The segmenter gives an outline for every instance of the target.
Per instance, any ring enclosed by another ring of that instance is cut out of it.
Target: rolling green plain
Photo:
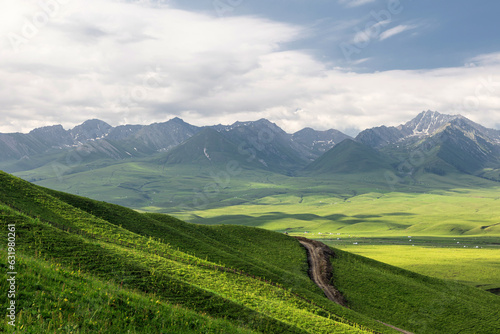
[[[372,258],[378,261],[386,263],[418,273],[429,276],[458,281],[465,284],[478,287],[482,289],[496,289],[500,288],[500,250],[498,247],[476,249],[474,245],[468,248],[451,247],[429,246],[420,246],[378,245],[346,245],[342,246],[333,241],[325,243],[331,246],[356,254]]]
[[[218,224],[230,224],[250,226],[323,240],[330,245],[427,275],[460,281],[484,289],[500,289],[500,248],[500,183],[462,174],[439,175],[427,174],[402,178],[394,182],[381,172],[349,174],[338,174],[328,177],[288,176],[251,169],[239,168],[233,172],[225,166],[215,166],[210,169],[192,166],[168,166],[139,160],[125,163],[90,164],[68,168],[62,176],[57,173],[58,169],[49,165],[33,171],[17,173],[17,175],[46,187],[127,206],[143,212],[167,213],[189,222],[211,225]]]
[[[213,209],[177,215],[188,221],[207,224],[214,223],[239,224],[259,227],[320,240],[331,246],[342,249],[429,276],[455,280],[484,289],[492,290],[500,288],[500,206],[498,200],[498,189],[493,188],[484,190],[475,190],[457,189],[446,191],[436,191],[427,194],[405,193],[367,193],[344,200],[330,197],[316,196],[297,198],[286,196],[266,198],[255,204]],[[268,212],[269,207],[263,203],[274,204],[275,212]],[[230,214],[238,211],[238,215]]]

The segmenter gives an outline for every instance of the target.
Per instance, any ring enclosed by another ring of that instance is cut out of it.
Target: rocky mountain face
[[[313,160],[319,157],[332,148],[337,144],[347,139],[352,139],[351,137],[337,130],[333,129],[325,131],[317,131],[311,128],[306,128],[297,132],[292,135],[292,140],[298,144],[304,147],[305,150],[309,151]]]
[[[249,161],[253,167],[260,166],[265,169],[290,173],[303,167],[342,140],[349,137],[336,130],[320,131],[305,129],[294,134],[288,134],[275,124],[265,119],[248,122],[237,122],[231,125],[220,125],[208,127],[197,127],[189,124],[177,117],[166,122],[147,125],[126,125],[114,127],[100,120],[89,120],[67,131],[60,125],[36,129],[27,134],[0,134],[0,161],[10,161],[22,159],[36,159],[40,155],[56,155],[69,150],[74,150],[87,160],[94,160],[103,158],[124,159],[131,157],[145,157],[169,151],[183,145],[187,146],[175,152],[187,152],[194,142],[188,140],[207,128],[219,134],[228,144],[223,156],[227,158],[232,151],[233,159]],[[193,147],[194,152],[199,152],[201,160],[206,159],[205,152]],[[177,157],[170,161],[185,161]],[[214,138],[213,133],[206,138]]]
[[[404,124],[394,127],[381,126],[363,131],[355,139],[341,146],[337,144],[353,139],[337,130],[318,131],[308,128],[289,135],[275,124],[265,119],[254,121],[204,127],[196,127],[176,117],[166,122],[147,125],[126,125],[114,127],[100,120],[89,120],[67,131],[60,124],[36,129],[27,134],[0,134],[0,162],[8,163],[11,172],[36,168],[51,161],[64,161],[63,155],[69,152],[77,152],[78,158],[84,161],[103,159],[153,158],[168,164],[181,164],[198,163],[211,165],[237,161],[242,167],[246,164],[248,168],[259,168],[292,176],[315,161],[314,166],[305,170],[322,172],[367,171],[372,167],[394,169],[399,176],[422,172],[428,172],[442,175],[451,172],[462,172],[491,178],[500,168],[500,131],[487,128],[459,115],[446,115],[431,111],[426,111]]]
[[[100,157],[107,156],[113,159],[117,159],[150,154],[171,148],[181,143],[196,133],[199,128],[186,123],[177,117],[167,122],[148,125],[129,125],[114,127],[100,120],[89,120],[69,130],[65,130],[61,125],[49,126],[36,129],[27,134],[16,133],[12,134],[0,134],[0,161],[24,159],[43,154],[54,154],[63,150],[75,149],[86,155],[96,154]]]
[[[481,175],[481,171],[486,168],[498,169],[500,165],[500,131],[486,128],[460,115],[446,115],[433,111],[427,111],[421,113],[411,121],[396,127],[379,127],[365,130],[356,137],[356,141],[377,149],[400,160],[398,169],[401,174],[423,171],[430,172],[442,175],[452,171]]]
[[[412,120],[404,124],[397,127],[400,131],[403,136],[403,138],[408,137],[419,137],[428,136],[439,130],[442,126],[456,119],[465,119],[459,115],[449,115],[441,114],[437,112],[433,111],[426,111],[421,113],[416,117]]]
[[[365,130],[358,134],[355,140],[367,145],[376,148],[381,148],[387,145],[393,144],[406,139],[423,137],[431,135],[446,124],[455,119],[464,118],[459,115],[446,115],[433,111],[426,111],[421,113],[411,121],[396,127],[391,127],[381,126]]]
[[[100,120],[95,119],[86,121],[82,124],[66,132],[71,136],[73,140],[72,144],[84,143],[93,140],[105,138],[109,133],[112,128],[112,126]]]
[[[39,128],[32,130],[29,134],[34,140],[38,141],[41,145],[49,147],[57,147],[65,145],[69,145],[73,144],[73,138],[72,134],[64,129],[61,125],[53,125],[55,126],[50,126]]]
[[[500,168],[500,131],[488,129],[463,117],[459,117],[452,120],[433,133],[427,136],[420,145],[436,146],[435,156],[456,169],[461,172],[473,174],[485,168]]]
[[[191,137],[195,134],[200,131],[200,128],[189,124],[178,118],[173,119],[163,123],[156,123],[142,127],[133,135],[125,139],[132,143],[137,142],[153,151],[166,151],[180,144]]]
[[[303,147],[292,140],[292,136],[284,131],[275,124],[265,119],[262,119],[254,122],[237,122],[225,129],[218,130],[238,147],[238,153],[247,157],[247,160],[257,161],[265,168],[275,171],[280,171],[286,174],[305,166],[308,162],[308,158],[309,152]]]

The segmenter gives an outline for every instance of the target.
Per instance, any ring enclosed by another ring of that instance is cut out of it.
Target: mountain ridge
[[[290,134],[271,121],[263,118],[255,121],[237,122],[230,125],[194,126],[177,117],[165,122],[142,125],[123,125],[114,127],[98,119],[89,120],[67,131],[60,125],[37,128],[26,134],[0,134],[0,167],[9,172],[17,172],[31,170],[52,162],[67,165],[67,160],[76,158],[81,165],[106,160],[110,163],[130,159],[156,159],[160,162],[164,153],[183,151],[179,147],[193,144],[188,140],[207,129],[212,129],[225,139],[226,145],[223,155],[217,155],[222,161],[211,160],[212,165],[233,160],[240,161],[247,160],[248,168],[258,168],[293,176],[315,161],[321,158],[340,143],[353,138],[335,129],[322,131],[306,128]],[[392,166],[379,162],[366,165],[375,168],[385,165],[390,172],[394,170],[401,177],[429,172],[443,175],[451,171],[476,175],[500,181],[500,140],[500,131],[487,128],[460,115],[448,115],[428,110],[420,113],[411,120],[398,126],[380,126],[364,130],[355,137],[355,141],[379,151]],[[332,173],[341,170],[359,170],[354,160],[337,161],[337,167],[332,167]],[[207,163],[206,152],[193,147],[194,152],[185,152],[189,155],[197,151],[197,157],[192,156],[191,161]],[[352,154],[360,158],[365,154],[370,155],[366,149],[357,147],[361,152]],[[187,164],[189,159],[178,157],[169,160]],[[425,155],[417,163],[411,162],[412,155]],[[215,140],[213,132],[211,138]],[[339,164],[346,165],[340,168]]]

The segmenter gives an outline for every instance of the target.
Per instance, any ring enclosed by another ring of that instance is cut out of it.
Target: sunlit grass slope
[[[56,263],[25,255],[17,256],[18,278],[20,282],[18,324],[18,333],[51,333],[55,332],[70,333],[184,333],[256,333],[253,331],[236,326],[228,320],[216,319],[164,301],[157,295],[153,293],[148,294],[124,288],[116,283],[101,280],[77,270]],[[0,332],[12,332],[12,328],[3,320],[0,326]],[[1,291],[7,291],[7,282],[3,279],[0,283]],[[6,264],[6,258],[2,252],[1,262]]]
[[[416,333],[498,333],[500,326],[500,298],[493,294],[471,287],[454,282],[437,279],[421,275],[343,251],[337,250],[335,259],[333,259],[333,280],[339,290],[343,293],[352,309],[397,326]]]
[[[43,332],[49,326],[71,326],[77,332],[86,332],[86,326],[96,326],[104,332],[121,332],[123,328],[132,329],[135,324],[129,326],[127,309],[114,310],[126,299],[138,299],[137,304],[150,298],[155,300],[136,312],[138,318],[144,312],[149,315],[144,319],[154,319],[154,312],[174,310],[176,304],[183,310],[162,321],[153,321],[151,325],[161,328],[170,322],[182,322],[175,331],[182,332],[183,325],[201,333],[206,326],[227,327],[230,333],[234,327],[265,333],[363,333],[368,328],[379,329],[384,327],[369,318],[329,302],[316,287],[307,280],[305,252],[295,240],[279,234],[263,231],[258,236],[256,229],[234,228],[224,232],[224,228],[213,228],[212,238],[227,238],[227,247],[211,260],[207,259],[211,250],[195,249],[189,253],[179,248],[197,233],[189,232],[188,224],[161,216],[159,220],[122,208],[123,217],[119,218],[120,208],[91,201],[93,214],[71,205],[51,195],[45,190],[0,172],[1,190],[0,194],[2,233],[5,237],[6,224],[16,224],[17,251],[23,262],[34,261],[39,268],[39,286],[25,286],[19,297],[20,312],[18,325],[32,328],[33,332]],[[64,295],[64,286],[78,285],[79,275],[83,274],[93,286],[108,285],[111,292],[118,287],[122,294],[113,300],[94,298],[88,303],[82,295],[82,303],[74,303],[75,299],[66,297],[55,300],[36,299],[39,303],[29,300],[38,291],[50,292],[58,268],[63,268],[69,281],[60,288]],[[255,254],[266,254],[268,238],[275,239],[273,243],[299,256],[294,262],[281,265],[272,250],[265,256],[257,258]],[[98,310],[97,324],[85,323],[84,314]],[[52,308],[66,302],[72,313],[59,314]],[[241,269],[236,265],[247,261],[236,259],[247,252],[248,265]],[[231,258],[231,248],[240,244],[242,249]],[[100,218],[111,214],[110,208],[118,210],[118,215],[107,217],[110,221]],[[26,282],[34,272],[25,271]],[[258,249],[259,240],[263,240],[260,251]],[[18,268],[20,273],[23,268],[22,262]],[[179,231],[186,227],[185,235]],[[211,324],[212,318],[219,319]],[[196,256],[196,252],[206,254]]]
[[[334,260],[335,281],[346,295],[352,309],[344,308],[329,301],[308,277],[306,252],[296,240],[280,233],[244,226],[204,226],[186,223],[168,216],[157,214],[144,214],[122,207],[42,188],[0,172],[0,208],[1,236],[5,238],[7,224],[16,224],[17,251],[20,261],[17,268],[26,285],[19,287],[19,302],[18,325],[37,333],[58,328],[77,333],[108,332],[198,332],[323,333],[397,333],[377,320],[421,333],[427,333],[424,328],[414,326],[411,310],[427,309],[429,279],[406,271],[405,279],[393,274],[380,278],[380,263],[372,261],[367,269],[364,259],[354,263],[349,253],[342,253]],[[448,326],[456,320],[462,333],[480,333],[495,326],[497,300],[475,294],[474,290],[458,284],[450,289],[447,282],[433,280],[432,294],[446,300],[456,300],[467,310],[474,310],[471,318],[455,319],[456,306],[445,302],[439,303],[442,312],[426,314],[426,328],[434,330],[436,322]],[[409,287],[423,295],[416,303],[401,297],[398,306],[408,309],[393,316],[380,311],[397,296],[405,296]],[[358,286],[349,286],[355,281],[375,291],[365,292]],[[366,292],[366,307],[359,307]],[[477,319],[485,322],[479,328]],[[3,256],[6,247],[0,244]],[[484,297],[484,305],[477,297]],[[165,317],[156,316],[165,313]]]
[[[434,241],[434,246],[418,246],[420,239],[413,237],[412,242],[418,245],[361,245],[345,244],[338,247],[346,251],[367,257],[402,268],[433,277],[457,281],[472,286],[478,287],[484,290],[500,289],[500,250],[498,246],[487,248],[487,246],[474,246],[473,240],[468,242],[458,238],[460,244],[455,243],[455,247],[445,246],[440,246],[438,242]],[[336,242],[326,242],[331,245]],[[468,243],[466,247],[460,245]]]
[[[293,233],[340,233],[371,237],[416,235],[423,236],[500,236],[500,197],[498,188],[486,188],[482,189],[456,189],[444,191],[434,190],[428,193],[405,193],[395,192],[387,193],[373,192],[361,194],[344,199],[319,194],[300,197],[287,194],[267,197],[253,203],[181,213],[177,216],[195,223],[214,224],[222,222],[229,224],[237,224],[260,227],[276,231],[287,231]]]

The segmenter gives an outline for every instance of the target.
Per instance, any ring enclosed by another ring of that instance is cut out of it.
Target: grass
[[[498,323],[497,296],[459,284],[426,277],[342,252],[335,260],[335,283],[345,294],[352,307],[347,309],[330,302],[308,278],[306,252],[296,240],[270,230],[302,235],[307,230],[309,236],[323,238],[335,235],[347,240],[372,240],[387,238],[401,240],[410,234],[423,240],[438,235],[442,244],[456,237],[469,239],[483,244],[498,236],[498,194],[496,188],[474,189],[451,189],[426,193],[386,192],[356,192],[361,188],[339,188],[332,192],[332,186],[344,184],[346,180],[332,180],[306,186],[308,179],[298,178],[292,183],[279,183],[285,176],[267,175],[256,173],[230,182],[210,198],[212,204],[189,215],[180,211],[177,215],[206,225],[189,224],[175,218],[155,213],[141,213],[119,206],[38,187],[0,172],[1,224],[15,223],[19,231],[19,252],[24,258],[40,262],[39,266],[59,266],[70,272],[80,271],[92,279],[143,296],[154,295],[159,303],[209,317],[243,330],[268,333],[306,333],[395,332],[375,320],[379,320],[410,330],[427,333],[458,328],[463,332],[486,333]],[[119,177],[122,187],[136,193],[139,188],[153,187],[165,196],[169,189],[165,184],[133,179],[139,173],[154,179],[148,166],[138,162],[121,170],[129,179]],[[191,185],[200,184],[200,179],[185,177],[179,180],[170,178],[174,196],[189,196]],[[463,312],[447,300],[455,301],[474,316],[457,318]],[[100,173],[96,173],[96,179],[88,184],[89,189],[98,183]],[[120,165],[105,167],[119,174]],[[410,298],[405,296],[407,289],[415,289]],[[213,182],[213,177],[205,175],[205,182]],[[119,323],[116,331],[120,331],[127,324]],[[449,212],[462,215],[462,220],[452,216]],[[439,308],[436,314],[431,313],[431,306]],[[240,194],[231,199],[227,197],[228,193]],[[97,307],[110,307],[96,302]],[[477,319],[482,319],[485,324],[479,325]],[[218,196],[226,199],[217,203]],[[221,222],[233,225],[220,226]],[[249,199],[241,202],[244,195]],[[367,303],[363,305],[364,293]]]
[[[428,276],[455,281],[488,290],[500,288],[500,253],[498,247],[490,248],[474,248],[477,246],[469,246],[468,248],[458,247],[440,247],[437,245],[433,247],[426,246],[378,245],[351,245],[338,246],[343,250],[370,258],[382,262]],[[416,242],[414,237],[411,242]],[[463,245],[463,241],[459,241]]]
[[[299,199],[321,197],[327,201],[334,199],[341,201],[366,193],[379,193],[384,194],[392,192],[423,194],[437,189],[446,190],[462,188],[479,190],[484,189],[498,189],[498,183],[462,174],[452,174],[445,176],[427,174],[416,179],[407,178],[395,184],[387,180],[383,170],[369,173],[343,174],[335,174],[319,177],[292,177],[239,165],[236,173],[220,166],[208,167],[201,167],[189,165],[173,166],[160,164],[156,161],[136,160],[125,162],[116,161],[104,163],[100,161],[72,166],[64,166],[63,173],[58,173],[59,169],[50,164],[33,170],[15,173],[20,177],[46,187],[151,212],[169,213],[210,209],[242,205],[262,204],[274,197],[292,196]],[[289,203],[288,199],[281,198],[285,203]]]
[[[325,300],[323,294],[309,278],[305,251],[295,240],[283,235],[260,229],[241,226],[209,226],[188,224],[177,219],[162,214],[140,214],[132,210],[112,204],[98,202],[88,199],[54,191],[46,190],[51,194],[67,203],[72,205],[114,224],[122,226],[127,229],[149,237],[163,237],[170,247],[216,263],[224,266],[238,269],[262,277],[287,287],[290,292],[297,293],[335,314],[360,322],[367,322],[364,318]]]
[[[73,272],[82,272],[98,280],[122,287],[127,295],[131,290],[154,296],[159,303],[174,305],[221,320],[229,321],[233,326],[266,333],[327,333],[366,333],[368,328],[382,327],[369,318],[328,302],[317,288],[307,280],[307,273],[303,272],[306,259],[304,251],[296,241],[279,234],[263,231],[261,235],[250,229],[233,227],[226,233],[223,228],[212,228],[217,236],[228,236],[228,245],[241,244],[243,249],[248,248],[248,273],[233,267],[227,267],[175,248],[168,241],[176,241],[176,236],[167,234],[162,238],[139,234],[142,223],[156,225],[156,234],[186,228],[186,235],[192,234],[187,224],[171,218],[163,221],[123,208],[122,222],[130,228],[136,226],[136,233],[99,217],[105,215],[112,221],[120,215],[120,210],[113,215],[106,205],[73,197],[81,203],[90,203],[94,215],[69,204],[51,195],[45,190],[0,173],[2,187],[1,209],[2,236],[8,223],[16,225],[18,243],[15,248],[21,257],[31,257],[41,262],[41,266],[54,265]],[[266,254],[266,240],[262,245],[259,253],[254,244],[270,235],[277,237],[301,254],[296,261],[303,262],[293,271],[286,271],[295,264],[286,264],[282,267],[275,265],[278,261],[276,252],[270,251],[264,259],[252,259],[252,253]],[[122,318],[114,320],[102,317],[99,322],[108,322],[111,329],[118,332],[127,326]],[[309,283],[300,291],[295,291],[286,277]],[[114,306],[97,302],[92,308],[103,308],[106,314],[114,314],[108,308]],[[259,276],[263,271],[276,276],[283,284],[271,283],[269,276]],[[237,262],[236,257],[225,256],[225,263]],[[23,317],[19,317],[19,326],[28,326]],[[79,329],[84,328],[80,318],[76,323]],[[143,217],[142,221],[129,220],[138,216]],[[35,312],[37,317],[43,309],[35,305],[39,311]],[[197,324],[189,324],[196,330]]]
[[[450,281],[441,280],[421,275],[342,251],[337,250],[333,263],[333,280],[337,288],[347,298],[349,305],[352,309],[380,320],[416,333],[496,333],[500,325],[499,315],[500,311],[500,298],[490,293]]]
[[[298,197],[291,195],[284,195],[268,197],[246,204],[196,211],[189,213],[180,212],[175,215],[192,222],[208,224],[222,223],[255,226],[277,231],[296,233],[347,233],[362,236],[379,237],[412,235],[423,236],[500,236],[500,212],[498,188],[481,190],[467,189],[458,189],[420,194],[414,193],[365,193],[345,199],[320,195],[314,195]]]
[[[139,291],[128,290],[111,281],[103,281],[91,275],[65,267],[57,263],[45,261],[29,256],[22,255],[17,257],[18,274],[17,278],[21,283],[17,303],[20,310],[17,316],[18,332],[27,333],[44,333],[53,332],[76,333],[108,333],[112,332],[125,333],[215,333],[255,333],[250,330],[236,326],[227,320],[211,318],[205,314],[195,312],[179,306],[164,302],[154,294],[146,294]],[[3,321],[0,325],[2,333],[13,333],[13,328]],[[3,279],[0,283],[0,289],[6,292],[7,282]],[[1,263],[6,263],[5,252],[2,253]]]

